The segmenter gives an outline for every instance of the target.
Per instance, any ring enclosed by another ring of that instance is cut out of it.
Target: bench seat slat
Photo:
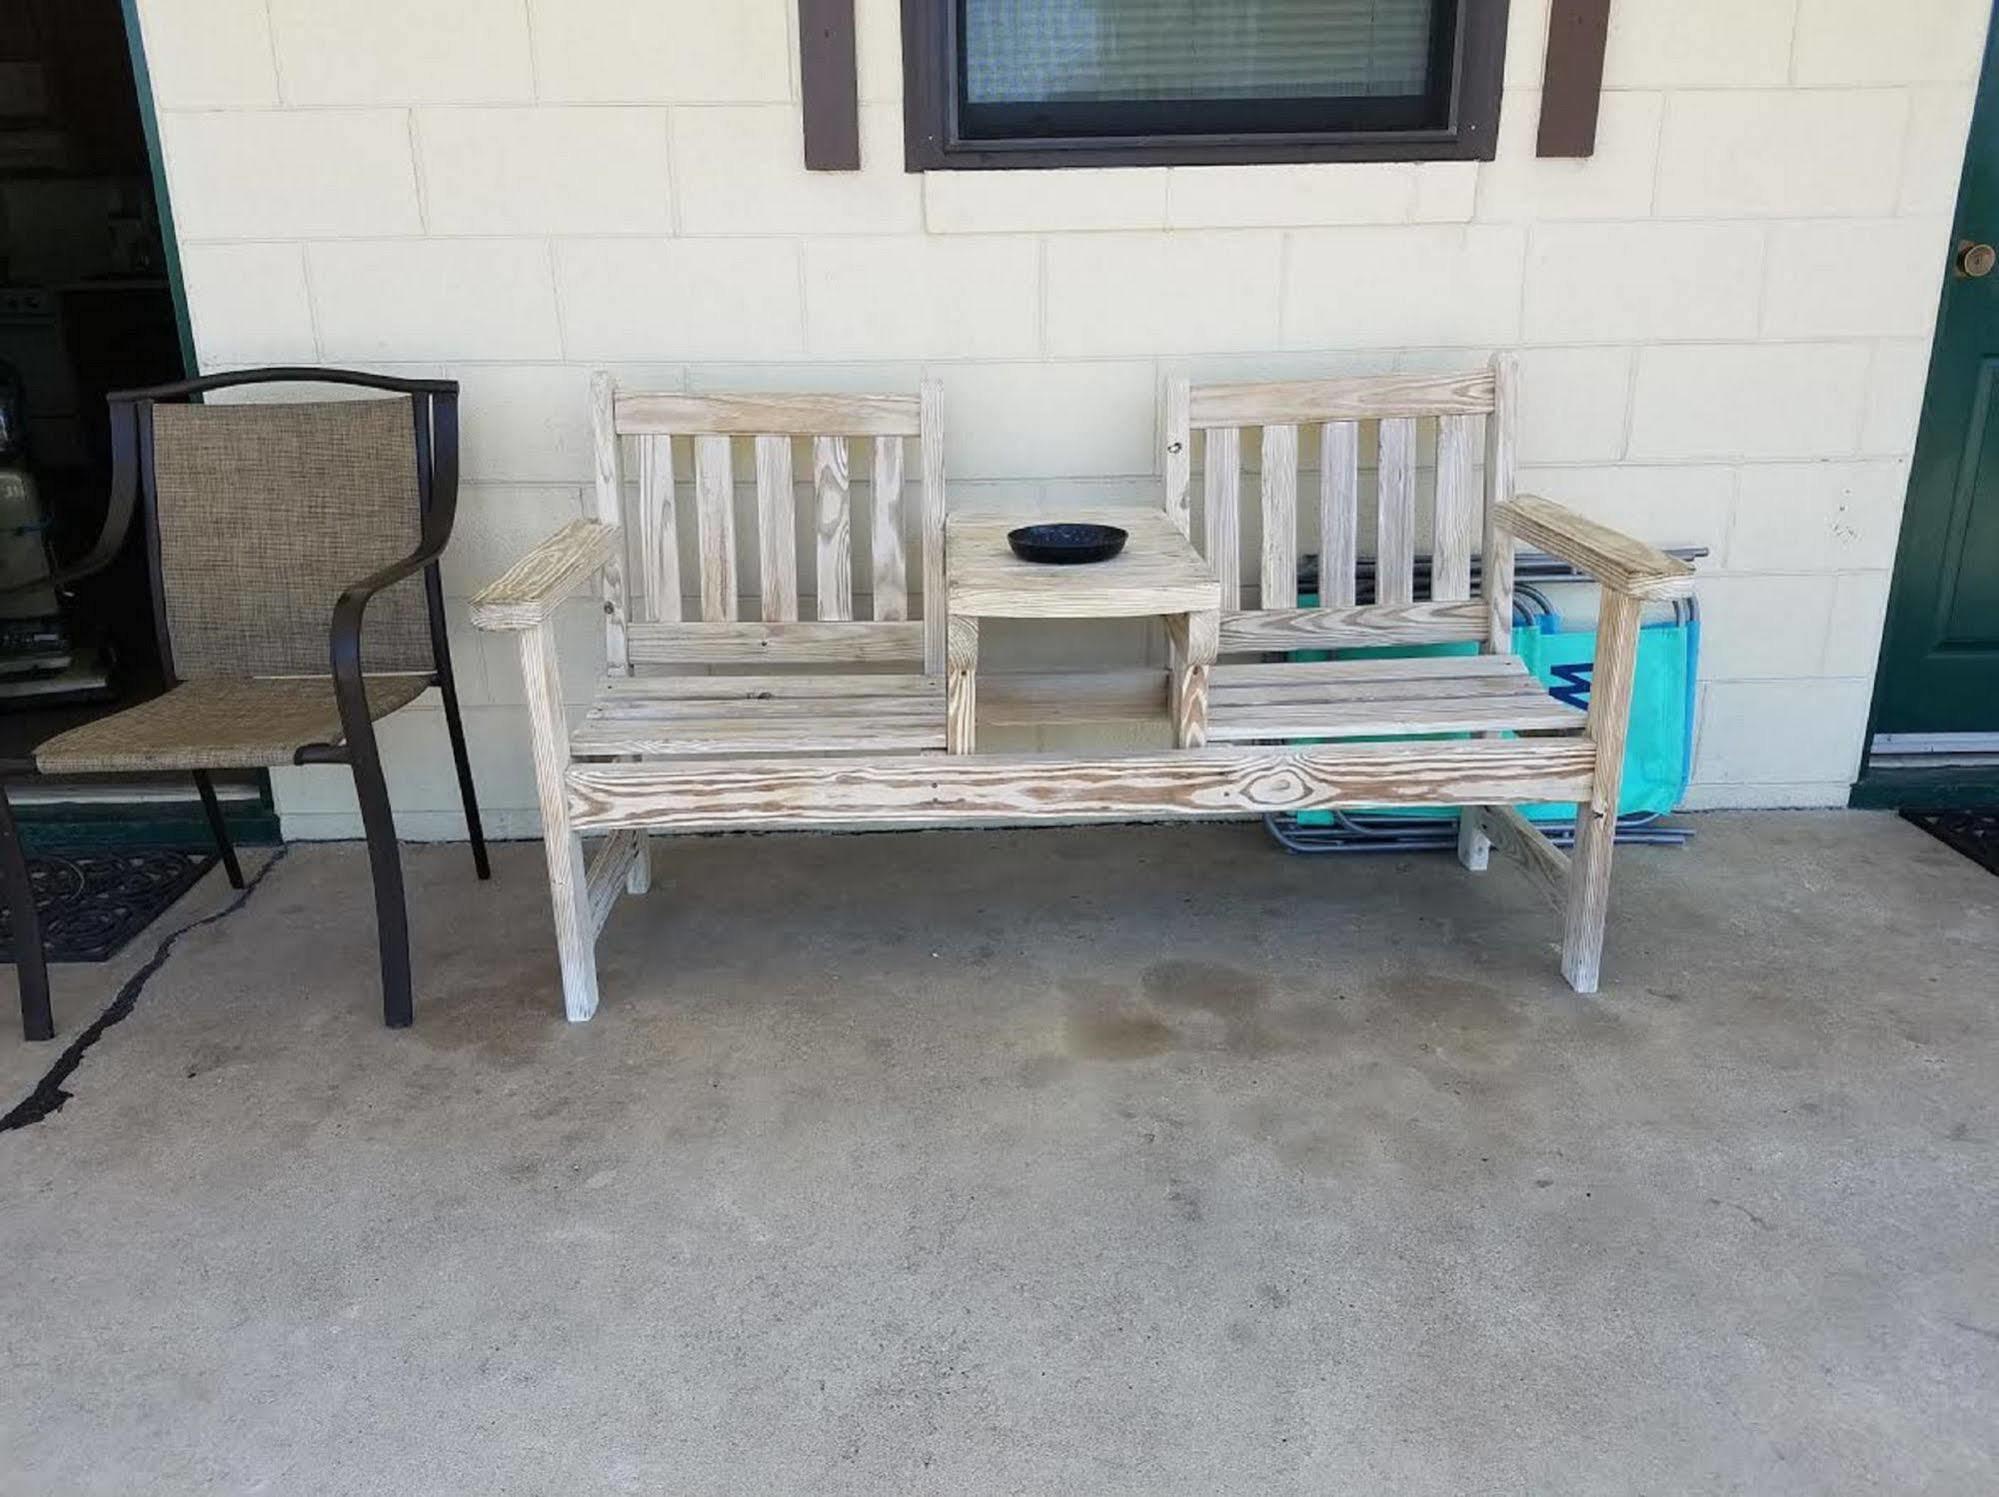
[[[943,752],[946,734],[940,713],[934,718],[833,722],[802,720],[748,722],[724,719],[665,722],[623,719],[587,720],[571,736],[571,751],[577,758],[632,756],[713,756],[845,753],[885,753]]]
[[[1219,646],[1223,654],[1251,651],[1473,641],[1485,638],[1486,610],[1477,600],[1366,605],[1346,608],[1280,609],[1223,611]]]
[[[1542,693],[1536,697],[1517,695],[1498,696],[1429,697],[1381,701],[1335,701],[1260,705],[1234,710],[1222,703],[1212,703],[1208,734],[1209,742],[1252,742],[1294,737],[1364,737],[1443,733],[1583,729],[1585,714]]]
[[[634,723],[794,721],[942,717],[944,704],[941,692],[934,697],[887,694],[873,697],[812,698],[745,697],[681,700],[625,696],[609,697],[597,703],[588,714],[588,721]]]
[[[839,665],[922,661],[924,652],[924,626],[920,623],[881,623],[860,621],[759,624],[722,621],[673,625],[634,624],[629,631],[629,656],[633,662],[663,664],[747,664],[752,662]]]
[[[759,674],[614,677],[605,684],[604,700],[632,699],[665,701],[798,700],[845,697],[934,697],[941,705],[944,688],[942,678],[895,673],[872,674]]]

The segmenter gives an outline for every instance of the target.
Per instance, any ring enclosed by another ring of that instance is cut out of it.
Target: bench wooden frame
[[[1429,683],[1421,661],[1218,665],[1212,677],[1210,738],[1266,740],[1280,735],[1482,732],[1484,744],[1525,743],[1586,753],[1589,763],[1578,794],[1493,796],[1442,791],[1422,804],[1460,807],[1459,856],[1468,869],[1483,872],[1495,845],[1517,862],[1565,910],[1562,971],[1579,993],[1596,992],[1642,607],[1691,594],[1693,575],[1686,563],[1543,498],[1516,495],[1517,368],[1512,355],[1500,354],[1486,370],[1459,375],[1408,375],[1203,387],[1175,381],[1166,394],[1167,505],[1178,516],[1190,515],[1193,434],[1204,433],[1206,552],[1222,583],[1221,655],[1391,644],[1479,643],[1483,662],[1437,660]],[[1515,686],[1494,677],[1512,651],[1514,551],[1522,543],[1565,560],[1599,583],[1603,591],[1587,716],[1565,709],[1514,669]],[[1320,600],[1316,607],[1297,606],[1299,428],[1316,425],[1319,439]],[[1243,429],[1260,426],[1258,608],[1242,608],[1239,538]],[[1375,598],[1356,603],[1363,425],[1376,428]],[[1436,423],[1430,598],[1413,596],[1419,511],[1418,424]],[[1579,804],[1573,853],[1561,851],[1509,802],[1573,799]],[[1442,745],[1413,741],[1389,749],[1415,758]],[[1484,452],[1484,488],[1472,482],[1481,435]],[[1377,678],[1384,669],[1401,680],[1392,696]],[[1482,558],[1476,598],[1472,586],[1474,554]]]
[[[1504,356],[1479,373],[1195,389],[1181,381],[1167,390],[1166,511],[1190,534],[1193,432],[1206,433],[1206,553],[1223,585],[1220,653],[1474,639],[1490,654],[1511,650],[1512,555],[1518,541],[1567,559],[1605,586],[1593,694],[1586,723],[1568,724],[1554,706],[1532,708],[1504,682],[1501,663],[1454,672],[1455,727],[1484,737],[1406,742],[1299,742],[1351,732],[1437,732],[1425,667],[1362,662],[1328,676],[1305,665],[1214,666],[1215,697],[1262,714],[1268,737],[1137,753],[945,754],[944,470],[940,396],[709,396],[619,393],[604,374],[593,382],[596,517],[566,525],[474,598],[475,624],[518,634],[568,1017],[587,1020],[599,1001],[593,944],[620,892],[649,886],[648,832],[1027,825],[1260,816],[1269,812],[1399,805],[1462,807],[1460,858],[1480,870],[1496,844],[1567,907],[1562,971],[1580,992],[1595,991],[1640,607],[1691,590],[1686,565],[1544,500],[1512,496],[1513,368]],[[1165,671],[1117,671],[989,680],[987,702],[996,713],[1166,714]],[[588,718],[573,731],[556,662],[556,612],[594,578],[601,579],[607,677]],[[851,619],[845,437],[875,437],[874,619]],[[1297,607],[1297,427],[1321,425],[1324,607]],[[760,618],[738,623],[729,438],[756,438]],[[1383,422],[1379,599],[1353,600],[1360,422]],[[1261,609],[1243,610],[1236,556],[1242,427],[1263,426]],[[1413,598],[1415,421],[1440,421],[1435,597]],[[790,472],[792,436],[810,437],[816,454],[818,617],[800,620]],[[671,441],[691,437],[701,619],[682,620]],[[920,443],[922,620],[913,622],[900,551],[901,441]],[[1537,800],[1580,803],[1575,853],[1561,853],[1512,806]],[[620,439],[639,444],[637,496],[628,518]],[[1475,422],[1485,425],[1485,496],[1470,491]],[[699,664],[728,675],[643,677],[636,666]],[[1478,598],[1471,597],[1473,541],[1486,559]],[[770,674],[772,664],[834,670],[834,675]],[[586,865],[581,835],[608,834]],[[834,711],[864,701],[865,720]]]

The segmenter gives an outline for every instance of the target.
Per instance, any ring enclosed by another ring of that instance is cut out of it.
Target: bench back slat
[[[1261,599],[1264,607],[1290,607],[1296,604],[1297,550],[1298,427],[1290,424],[1270,424],[1263,427],[1260,462],[1260,482],[1263,519],[1260,578]]]
[[[1474,417],[1444,416],[1438,422],[1434,529],[1431,598],[1438,600],[1459,600],[1471,597],[1471,563],[1479,528],[1479,503],[1472,489],[1474,443],[1476,438]]]
[[[1166,501],[1169,513],[1192,486],[1192,442],[1201,433],[1205,551],[1222,587],[1223,652],[1305,647],[1305,640],[1360,642],[1369,638],[1375,624],[1398,644],[1480,639],[1495,651],[1510,648],[1510,595],[1503,613],[1472,602],[1472,557],[1480,549],[1504,559],[1484,521],[1494,498],[1512,495],[1514,377],[1510,358],[1501,355],[1487,369],[1442,375],[1405,374],[1259,384],[1195,386],[1177,380],[1166,391]],[[1298,510],[1301,426],[1315,427],[1319,454],[1318,499],[1319,609],[1328,611],[1323,638],[1314,631],[1311,610],[1297,608],[1299,551],[1310,548]],[[1261,428],[1255,500],[1260,519],[1256,608],[1242,608],[1242,467],[1244,428]],[[1373,602],[1358,606],[1358,555],[1363,543],[1363,429],[1375,427],[1372,530]],[[1428,599],[1418,602],[1415,558],[1426,540],[1433,557]],[[1422,471],[1433,431],[1436,453],[1433,482]],[[1484,486],[1475,472],[1481,433],[1486,447]]]
[[[700,565],[701,617],[704,622],[724,622],[736,619],[737,597],[734,522],[734,491],[731,444],[727,435],[703,433],[694,438],[697,540]],[[672,600],[647,601],[650,608],[659,608]]]
[[[649,664],[819,665],[906,663],[941,675],[944,655],[943,602],[944,477],[940,395],[927,383],[919,396],[841,395],[707,395],[619,392],[608,374],[593,380],[597,515],[625,527],[627,552],[606,569],[604,594],[611,675]],[[867,559],[873,618],[856,621],[852,556],[855,521],[848,448],[855,437],[872,441]],[[795,439],[810,439],[815,617],[803,619]],[[679,568],[682,524],[691,525],[689,554],[698,559],[698,615],[690,620]],[[754,456],[754,503],[738,503],[733,439],[750,438]],[[905,441],[913,436],[921,443],[922,469],[915,520],[906,497]],[[681,440],[691,447],[692,501],[677,504],[674,459]],[[738,523],[755,528],[755,574],[738,578]],[[627,439],[637,451],[637,493],[624,493],[621,464]],[[913,623],[912,576],[922,579],[924,622]],[[627,596],[626,573],[642,580],[642,596]]]
[[[818,436],[814,442],[814,482],[816,501],[817,618],[822,621],[852,620],[851,553],[851,518],[847,439],[842,436]]]
[[[1399,605],[1413,601],[1414,560],[1416,545],[1416,423],[1413,417],[1394,417],[1381,421],[1378,437],[1378,517],[1376,547],[1376,603]]]
[[[639,463],[638,508],[635,542],[639,558],[636,570],[640,587],[653,609],[670,608],[677,619],[681,593],[672,443],[667,436],[649,436],[638,440]]]
[[[1321,429],[1321,491],[1320,602],[1327,607],[1349,607],[1356,602],[1356,571],[1358,555],[1359,460],[1359,424],[1344,420],[1324,423]]]
[[[874,440],[872,552],[873,556],[873,618],[883,622],[907,620],[908,606],[902,511],[904,442],[900,436],[876,436]]]
[[[1218,577],[1223,608],[1240,607],[1239,507],[1240,503],[1240,428],[1222,427],[1207,431],[1203,488],[1206,498],[1206,556]]]
[[[789,436],[766,434],[755,437],[756,459],[761,612],[764,623],[795,622],[798,618],[795,497],[793,486],[792,442]]]

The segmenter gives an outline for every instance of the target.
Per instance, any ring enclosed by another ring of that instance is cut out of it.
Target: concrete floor
[[[1621,853],[1603,996],[1580,1000],[1555,975],[1555,920],[1509,866],[1473,880],[1450,858],[1288,859],[1247,826],[698,841],[670,845],[653,895],[621,904],[605,937],[603,1010],[587,1027],[561,1021],[537,846],[500,848],[495,882],[477,887],[462,848],[410,849],[421,996],[413,1032],[379,1028],[364,857],[353,845],[294,850],[236,915],[190,937],[74,1075],[61,1113],[0,1138],[0,1486],[11,1493],[1648,1493],[1992,1492],[1999,1489],[1999,881],[1901,822],[1857,813],[1703,816],[1691,848]],[[105,1001],[121,970],[56,971],[66,1039]],[[2,1040],[0,1110],[23,1094],[60,1048]],[[224,902],[214,877],[168,923]]]

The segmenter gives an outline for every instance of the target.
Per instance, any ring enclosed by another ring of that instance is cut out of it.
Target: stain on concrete
[[[1075,1058],[1118,1061],[1140,1059],[1160,1055],[1174,1049],[1178,1038],[1172,1027],[1156,1015],[1141,1010],[1120,1008],[1109,1010],[1093,1010],[1071,1013],[1064,1022],[1063,1036],[1065,1049]]]
[[[1174,959],[1147,967],[1140,980],[1145,997],[1157,1007],[1187,1014],[1205,1014],[1221,1024],[1221,1044],[1231,1052],[1253,1055],[1267,1053],[1275,1047],[1264,1015],[1272,992],[1268,976],[1219,963]]]

